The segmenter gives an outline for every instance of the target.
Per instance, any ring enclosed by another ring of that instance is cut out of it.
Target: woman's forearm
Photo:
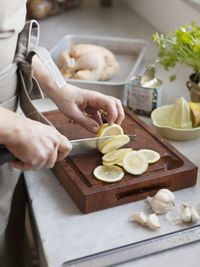
[[[62,89],[57,86],[52,77],[47,67],[46,66],[40,59],[36,54],[33,58],[34,77],[35,77],[39,84],[43,92],[49,97],[56,103],[57,98],[59,98],[59,94],[61,94]],[[70,85],[66,84],[64,88],[69,87],[70,89]]]

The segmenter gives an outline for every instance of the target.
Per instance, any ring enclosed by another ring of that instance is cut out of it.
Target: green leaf
[[[170,78],[171,83],[172,82],[176,79],[176,75],[171,75]]]
[[[195,72],[200,73],[200,27],[196,26],[196,24],[193,20],[191,23],[186,26],[184,25],[166,35],[157,33],[157,32],[151,36],[153,40],[160,49],[158,56],[160,60],[160,64],[165,68],[163,69],[170,70],[168,69],[174,67],[177,63],[186,65],[192,67]],[[169,78],[173,80],[174,75]]]
[[[147,64],[145,65],[146,69],[150,69],[151,68],[151,64]]]

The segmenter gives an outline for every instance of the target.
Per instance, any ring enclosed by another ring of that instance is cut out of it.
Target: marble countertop
[[[37,238],[40,244],[40,252],[43,258],[42,267],[60,267],[63,262],[73,259],[131,243],[174,231],[187,227],[187,225],[170,224],[165,215],[160,217],[162,226],[160,230],[156,232],[143,228],[139,225],[128,222],[128,216],[137,211],[149,212],[148,204],[143,200],[88,214],[82,214],[78,208],[50,170],[44,169],[35,172],[31,171],[25,173],[25,178],[30,199],[31,206],[38,234]],[[151,41],[151,36],[156,30],[131,11],[118,0],[112,9],[105,9],[99,7],[98,1],[84,1],[82,5],[78,8],[55,17],[50,18],[40,22],[41,28],[41,44],[49,49],[66,34],[77,33],[106,36],[145,39],[150,42],[148,50],[145,56],[144,63],[150,63],[154,61],[157,51],[154,44]],[[194,267],[199,265],[199,254],[200,244],[199,242],[164,252],[121,265],[119,266],[126,266],[143,267],[151,265],[155,267],[160,266],[167,267],[169,266],[174,267],[181,263],[182,267],[190,266]],[[185,84],[190,73],[188,68],[182,67],[176,70],[179,75],[173,84],[168,81],[169,74],[159,67],[157,70],[157,76],[164,81],[163,100],[163,104],[171,104],[181,96],[189,100],[189,94]],[[200,207],[200,176],[199,174],[196,186],[175,192],[177,206],[184,202]],[[174,146],[194,163],[199,167],[200,163],[199,153],[200,139],[184,142],[169,142]],[[45,111],[57,108],[47,97],[45,99],[34,101],[40,111]],[[152,127],[150,119],[142,117],[143,120]]]

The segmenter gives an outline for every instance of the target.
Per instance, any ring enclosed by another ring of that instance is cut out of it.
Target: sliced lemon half
[[[117,135],[123,135],[124,133],[124,132],[121,126],[117,124],[108,125],[108,123],[104,123],[106,124],[102,124],[99,129],[95,136],[96,137],[110,136]],[[101,140],[99,140],[98,143],[98,148],[100,148],[105,141]]]
[[[96,167],[93,172],[94,176],[99,180],[106,182],[116,182],[122,179],[124,175],[124,172],[120,167],[116,166],[109,166],[99,165],[101,166]]]
[[[113,150],[117,150],[118,148],[122,147],[130,141],[130,140],[129,136],[125,135],[118,135],[114,136],[105,141],[104,142],[100,147],[99,150],[101,153],[105,154]]]
[[[160,158],[160,154],[157,152],[153,150],[147,149],[142,149],[138,151],[138,152],[143,154],[147,159],[149,164],[157,162]]]
[[[124,169],[129,173],[135,175],[139,175],[143,173],[147,170],[148,166],[148,161],[146,157],[141,153],[140,153],[137,151],[130,151],[132,152],[126,153],[128,154],[124,157],[123,164]]]

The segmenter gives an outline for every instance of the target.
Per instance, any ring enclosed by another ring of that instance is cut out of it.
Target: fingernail
[[[92,126],[92,130],[95,134],[98,130],[100,128],[96,126]]]

